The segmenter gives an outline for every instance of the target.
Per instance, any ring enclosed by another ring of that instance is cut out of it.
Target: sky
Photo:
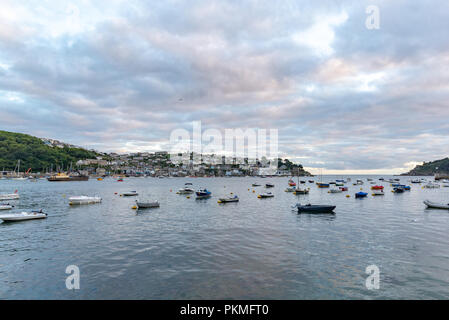
[[[18,1],[0,0],[0,129],[60,140],[69,143],[106,152],[156,151],[166,149],[172,130],[183,128],[192,131],[192,121],[201,121],[203,129],[261,128],[278,130],[280,156],[302,164],[313,172],[338,173],[396,174],[406,171],[418,163],[447,157],[449,146],[449,1],[436,0],[430,5],[423,1],[396,0],[314,1],[169,0],[165,1]],[[379,29],[369,29],[366,25],[370,4],[379,8]]]

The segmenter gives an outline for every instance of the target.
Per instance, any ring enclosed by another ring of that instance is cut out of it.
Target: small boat
[[[299,202],[295,207],[297,208],[298,212],[298,214],[303,213],[333,213],[333,212],[336,207],[337,206],[327,205],[313,205],[309,204],[305,205],[301,205]]]
[[[275,196],[270,192],[266,192],[268,193],[259,194],[258,197],[259,198],[271,198]]]
[[[355,194],[355,198],[363,198],[367,196],[369,194],[365,192],[359,192]]]
[[[97,197],[81,196],[78,196],[74,197],[70,197],[69,200],[69,204],[72,205],[85,205],[90,204],[101,203],[102,199],[101,197]]]
[[[288,184],[290,187],[295,186],[296,186],[296,183],[292,180],[290,179],[288,182]]]
[[[382,178],[379,178],[380,181],[384,181],[386,179]]]
[[[7,200],[18,200],[20,197],[16,189],[15,193],[11,194],[0,194],[0,201]]]
[[[356,184],[354,185],[363,185],[364,184],[362,180],[358,179],[357,181],[356,179]]]
[[[330,185],[336,185],[336,182],[329,182]]]
[[[296,187],[289,187],[285,189],[285,192],[295,192],[297,190]]]
[[[411,183],[416,183],[414,184],[419,183],[417,184],[421,183],[421,180],[419,179],[413,179],[412,178]]]
[[[196,192],[196,199],[205,199],[211,197],[211,192],[206,189],[201,189],[197,191]]]
[[[239,199],[237,195],[236,195],[233,197],[219,198],[218,203],[226,203],[235,202],[239,202]]]
[[[299,188],[295,190],[294,193],[296,195],[300,195],[309,194],[310,189],[305,189],[305,188],[303,189]]]
[[[194,185],[192,183],[188,182],[184,184],[186,185],[184,186],[190,185]]]
[[[440,185],[438,184],[429,182],[430,183],[428,183],[422,187],[425,188],[431,188],[429,189],[436,188],[440,188]]]
[[[252,186],[253,187],[257,187],[261,186],[261,185],[257,183],[253,183]]]
[[[42,212],[42,210],[39,211],[25,212],[10,214],[4,215],[0,215],[0,219],[1,219],[6,222],[22,221],[27,220],[39,219],[46,218],[47,214]]]
[[[274,184],[270,183],[265,184],[265,187],[268,188],[273,188],[274,186]]]
[[[371,189],[372,190],[382,190],[385,188],[383,186],[379,185],[374,185],[376,186],[372,186]]]
[[[131,192],[126,192],[122,194],[121,195],[121,196],[128,197],[134,196],[138,196],[138,193],[135,191],[129,191]]]
[[[367,178],[367,181],[373,181],[373,179],[371,178]]]
[[[177,192],[177,194],[191,194],[195,192],[194,189],[187,187],[186,187],[179,189]]]
[[[344,186],[344,183],[340,182],[336,182],[335,185],[335,186],[339,187]]]
[[[424,203],[428,208],[444,209],[449,210],[449,203],[447,204],[438,203],[429,201],[430,200],[425,200]]]
[[[346,181],[342,179],[341,179],[334,180],[338,183],[346,183]]]
[[[384,193],[382,189],[374,189],[372,195],[375,196],[384,195]]]
[[[121,178],[117,180],[117,182],[121,182],[125,181]]]
[[[160,207],[160,205],[158,201],[149,201],[145,202],[136,200],[136,208],[139,209],[155,208]]]
[[[308,180],[309,183],[314,183],[314,180]]]
[[[307,182],[303,180],[300,181],[301,184],[305,184]]]
[[[100,177],[96,179],[99,181],[102,181],[104,179]]]
[[[335,188],[331,189],[327,192],[330,193],[340,193],[344,192],[340,189],[336,189]]]
[[[340,187],[340,190],[343,191],[348,191],[348,187],[342,186],[344,187]]]
[[[14,206],[9,204],[9,203],[7,204],[0,204],[0,210],[11,210]]]
[[[397,187],[393,188],[392,192],[395,193],[402,193],[404,192],[404,188],[400,187]]]
[[[318,188],[329,188],[330,186],[330,184],[322,183],[317,183]]]

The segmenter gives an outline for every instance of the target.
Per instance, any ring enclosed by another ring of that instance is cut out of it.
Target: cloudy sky
[[[447,0],[427,2],[406,0],[334,1],[243,1],[239,0],[93,1],[31,1],[0,0],[0,129],[56,139],[102,151],[153,151],[165,148],[172,130],[180,128],[192,129],[192,121],[201,121],[203,128],[273,128],[279,130],[279,148],[282,156],[299,162],[316,173],[321,167],[326,172],[400,173],[416,163],[447,157],[449,148],[449,4]],[[365,24],[368,5],[378,5],[381,29],[368,29]]]

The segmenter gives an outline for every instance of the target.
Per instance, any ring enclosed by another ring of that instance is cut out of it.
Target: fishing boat
[[[0,201],[7,200],[18,200],[20,197],[16,189],[15,193],[11,194],[0,194]]]
[[[46,179],[51,182],[58,182],[77,181],[87,181],[89,180],[89,176],[80,174],[74,175],[68,175],[64,173],[58,173]]]
[[[268,193],[259,194],[258,197],[259,198],[271,198],[275,196],[270,192],[266,192]]]
[[[297,188],[294,192],[295,195],[300,195],[309,194],[310,189],[308,188],[300,189],[302,188]]]
[[[211,192],[206,189],[198,189],[200,190],[196,191],[196,199],[205,199],[211,197]]]
[[[359,192],[355,194],[355,198],[365,198],[368,194],[369,193],[363,192]]]
[[[137,191],[131,191],[123,193],[119,196],[129,197],[134,196],[138,196],[138,195]]]
[[[187,187],[186,187],[179,189],[177,192],[177,194],[191,194],[195,192],[194,189]]]
[[[319,189],[320,188],[329,188],[330,186],[330,184],[326,183],[316,183]]]
[[[428,208],[444,209],[449,210],[449,203],[447,204],[433,202],[429,200],[425,200],[424,203]]]
[[[38,219],[42,219],[47,217],[47,214],[41,211],[23,212],[4,215],[0,215],[0,219],[1,219],[6,222],[22,221],[29,220]]]
[[[7,204],[0,204],[0,211],[3,210],[11,210],[14,206],[9,204],[9,203]]]
[[[155,208],[160,207],[160,205],[158,201],[142,201],[136,200],[136,208],[139,209]]]
[[[335,210],[336,206],[330,205],[311,205],[313,204],[302,205],[298,203],[294,206],[298,209],[298,214],[303,213],[334,213],[333,211]]]
[[[101,197],[97,197],[81,196],[77,196],[73,197],[70,197],[69,200],[69,204],[72,205],[85,205],[90,204],[101,203],[102,199]]]
[[[377,196],[384,195],[384,193],[382,189],[376,189],[374,190],[373,191],[372,196]]]
[[[267,188],[273,188],[274,186],[274,184],[270,183],[266,183],[265,186]]]
[[[340,189],[333,188],[329,190],[328,193],[340,193],[344,192]]]
[[[371,189],[372,190],[382,190],[385,188],[383,186],[379,185],[374,185],[376,186],[372,186]]]
[[[237,195],[236,195],[232,197],[229,197],[219,198],[218,203],[226,203],[235,202],[239,202],[239,199]]]

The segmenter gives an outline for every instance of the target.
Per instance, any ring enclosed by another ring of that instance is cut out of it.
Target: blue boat
[[[404,188],[400,187],[395,187],[397,188],[394,188],[392,192],[397,193],[402,193],[404,192]]]
[[[202,199],[207,198],[211,196],[211,192],[206,189],[201,189],[197,191],[196,192],[197,199]]]
[[[364,192],[363,192],[359,192],[355,194],[355,198],[363,198],[367,196],[369,194]]]

